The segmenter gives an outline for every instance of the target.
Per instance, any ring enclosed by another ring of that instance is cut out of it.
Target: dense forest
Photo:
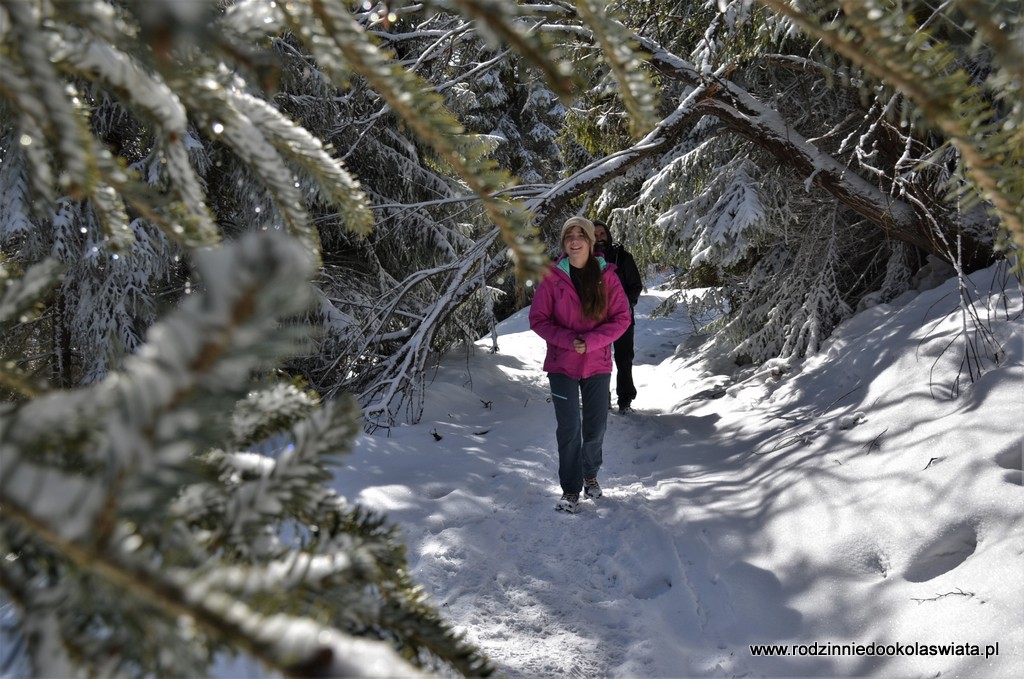
[[[330,0],[0,0],[0,525],[0,587],[18,611],[0,630],[12,643],[0,664],[101,674],[203,676],[217,651],[247,652],[283,674],[366,674],[374,664],[477,676],[493,672],[486,658],[452,632],[411,581],[393,528],[326,489],[327,470],[361,428],[373,432],[420,416],[425,381],[437,356],[488,334],[498,320],[529,303],[530,288],[549,261],[562,220],[575,213],[605,220],[643,267],[667,272],[726,311],[704,346],[741,364],[814,354],[838,322],[908,290],[923,270],[963,275],[1002,259],[1016,271],[1024,234],[1024,4],[1017,1],[551,1],[472,0],[367,2]],[[282,456],[259,455],[261,443],[289,440]],[[964,318],[970,323],[971,292],[963,286]]]

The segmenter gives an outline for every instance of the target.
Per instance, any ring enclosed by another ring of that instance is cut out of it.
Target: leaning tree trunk
[[[883,231],[888,238],[906,243],[946,261],[959,257],[966,271],[990,265],[994,255],[992,245],[966,232],[957,232],[956,225],[938,224],[943,233],[937,232],[934,223],[908,202],[900,200],[867,181],[851,168],[817,147],[795,130],[775,111],[739,86],[723,78],[703,74],[684,60],[666,51],[654,42],[643,39],[642,46],[651,53],[651,62],[663,75],[677,79],[692,88],[672,113],[657,124],[653,130],[633,146],[594,162],[532,200],[530,207],[538,225],[543,228],[573,199],[621,175],[638,162],[662,152],[705,115],[715,116],[726,129],[747,139],[773,155],[779,162],[824,191]],[[949,244],[960,242],[961,253],[951,252]]]
[[[677,79],[703,92],[697,108],[701,113],[714,116],[729,130],[744,137],[770,153],[782,164],[810,183],[826,191],[845,206],[865,218],[884,232],[888,238],[907,243],[948,262],[958,254],[950,251],[949,243],[961,242],[960,260],[968,271],[991,264],[993,256],[992,246],[965,232],[956,232],[956,225],[941,224],[937,227],[910,203],[896,199],[817,147],[793,128],[774,110],[737,85],[724,78],[703,74],[683,60],[645,40],[645,47],[651,50],[653,63],[663,74]],[[945,229],[941,234],[935,228]]]

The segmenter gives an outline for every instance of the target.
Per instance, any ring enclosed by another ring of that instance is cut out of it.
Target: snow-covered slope
[[[991,269],[971,277],[983,332],[958,312],[955,282],[864,311],[839,328],[818,356],[725,375],[726,361],[695,362],[690,322],[683,306],[665,319],[648,314],[670,291],[648,290],[638,307],[636,376],[639,414],[610,416],[601,477],[606,496],[573,516],[558,514],[554,417],[541,367],[544,345],[528,328],[524,310],[501,325],[498,354],[487,352],[491,340],[445,358],[430,386],[423,422],[363,436],[335,483],[348,496],[386,513],[403,526],[415,575],[451,622],[485,650],[509,677],[960,676],[1015,677],[1024,652],[1024,488],[1022,482],[1024,359],[1020,288],[1001,270]],[[971,350],[999,357],[999,365],[980,357],[981,377],[972,383],[961,363]],[[788,656],[761,656],[750,645],[784,645]]]

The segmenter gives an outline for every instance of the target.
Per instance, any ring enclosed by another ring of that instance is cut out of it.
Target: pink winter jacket
[[[606,263],[603,258],[597,257],[601,266],[608,299],[607,313],[604,321],[598,322],[583,317],[581,309],[581,300],[570,278],[568,257],[563,256],[542,280],[535,293],[529,313],[530,328],[547,342],[547,350],[543,367],[546,372],[560,373],[575,379],[581,379],[604,373],[610,373],[612,369],[612,343],[626,331],[631,322],[630,305],[615,271],[615,265]],[[575,338],[582,338],[588,344],[585,354],[578,354],[572,345]]]

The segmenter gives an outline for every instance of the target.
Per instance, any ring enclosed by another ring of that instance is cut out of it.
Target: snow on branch
[[[315,22],[301,23],[299,14],[289,15],[293,5],[285,5],[283,9],[297,34],[306,38],[306,43],[318,60],[328,60],[330,52],[340,53],[349,68],[363,77],[397,115],[414,131],[418,138],[429,144],[443,162],[477,195],[492,222],[499,226],[521,276],[538,275],[546,262],[543,251],[533,237],[534,229],[527,213],[519,203],[498,197],[498,192],[511,182],[511,177],[490,158],[488,145],[474,135],[466,134],[462,125],[446,108],[440,95],[432,91],[427,83],[414,73],[403,68],[381,49],[366,39],[362,26],[344,9],[331,3],[313,3],[312,12]],[[338,86],[345,84],[346,79],[337,81]]]
[[[0,584],[31,630],[42,624],[48,633],[24,637],[33,675],[50,676],[74,667],[88,673],[206,676],[216,650],[243,651],[283,675],[374,676],[420,676],[422,663],[443,662],[469,676],[491,674],[490,664],[446,627],[409,579],[402,544],[383,520],[350,506],[327,486],[330,464],[348,450],[360,426],[354,401],[342,399],[320,406],[294,389],[274,389],[263,398],[248,397],[254,377],[301,348],[301,328],[281,324],[282,318],[300,315],[309,303],[313,258],[306,248],[282,233],[254,234],[196,257],[202,289],[152,328],[142,349],[99,383],[72,391],[57,391],[0,406],[0,456],[4,461],[0,498],[4,511],[0,526]],[[284,446],[266,443],[263,453],[208,447],[258,435],[253,426],[229,427],[251,413],[270,409],[280,416],[261,436],[284,430]],[[3,286],[0,308],[8,315],[37,295],[48,270]],[[47,655],[37,646],[44,640],[69,651]]]

